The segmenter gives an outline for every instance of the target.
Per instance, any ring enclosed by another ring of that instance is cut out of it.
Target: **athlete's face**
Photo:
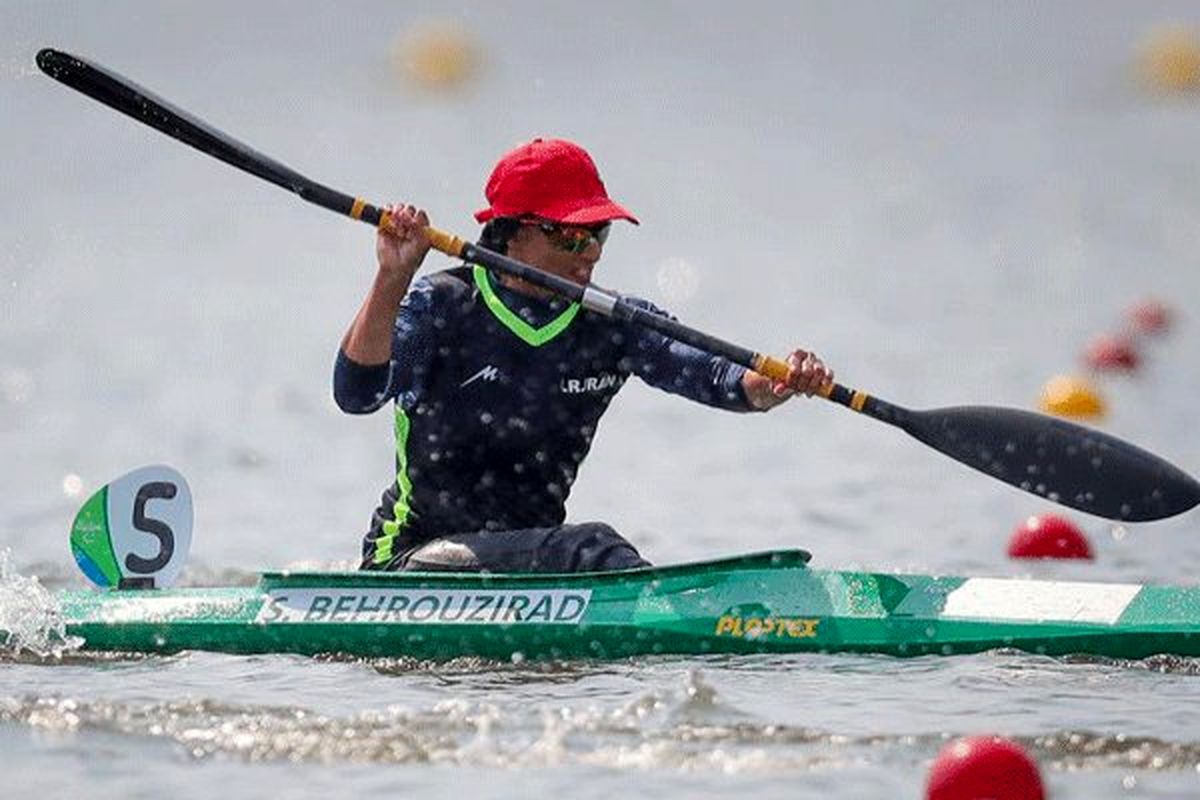
[[[565,243],[571,241],[559,232],[548,232],[536,224],[526,225],[522,224],[509,242],[508,252],[510,256],[540,269],[581,284],[589,282],[594,268],[602,255],[603,245],[600,236],[591,236],[578,240],[581,244],[568,248]]]

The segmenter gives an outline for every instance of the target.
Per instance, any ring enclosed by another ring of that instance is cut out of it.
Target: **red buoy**
[[[1132,342],[1125,336],[1101,335],[1092,340],[1084,354],[1084,359],[1087,365],[1093,369],[1100,371],[1134,371],[1140,366],[1140,357]]]
[[[1159,300],[1147,299],[1136,304],[1128,311],[1128,317],[1137,331],[1144,334],[1163,334],[1170,328],[1172,313],[1168,306]]]
[[[996,736],[977,736],[958,739],[949,743],[941,750],[930,769],[925,796],[928,800],[1045,800],[1045,793],[1038,766],[1021,746],[1010,740]]]
[[[1085,534],[1072,521],[1057,515],[1048,514],[1030,516],[1014,531],[1009,543],[1007,553],[1012,558],[1094,559],[1092,548]]]

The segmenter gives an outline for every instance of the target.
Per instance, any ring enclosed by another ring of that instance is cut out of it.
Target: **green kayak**
[[[810,569],[808,552],[787,550],[672,566],[578,575],[475,575],[438,573],[266,572],[254,588],[126,589],[67,591],[59,595],[67,633],[83,638],[83,649],[161,653],[195,650],[241,653],[340,654],[438,659],[473,655],[497,659],[614,658],[654,654],[845,652],[906,656],[966,654],[1006,647],[1048,655],[1084,654],[1135,659],[1157,654],[1200,655],[1200,588],[997,578],[940,577]]]

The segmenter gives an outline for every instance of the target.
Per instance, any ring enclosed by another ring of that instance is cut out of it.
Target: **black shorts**
[[[401,552],[385,564],[377,564],[368,556],[359,568],[368,570],[401,571],[524,573],[570,573],[618,570],[649,566],[633,546],[609,525],[597,522],[542,528],[452,534],[434,539]]]

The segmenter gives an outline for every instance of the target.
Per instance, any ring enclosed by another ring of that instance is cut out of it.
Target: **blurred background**
[[[329,387],[335,348],[374,275],[373,234],[138,125],[39,74],[32,58],[47,45],[93,58],[310,177],[377,202],[410,201],[425,207],[438,227],[473,237],[485,179],[500,154],[535,135],[574,138],[593,153],[611,194],[643,220],[611,236],[596,282],[664,305],[690,324],[758,350],[816,349],[844,382],[914,408],[979,403],[1035,408],[1052,375],[1081,375],[1108,407],[1087,421],[1200,472],[1195,400],[1200,391],[1200,343],[1192,310],[1200,293],[1200,9],[1194,1],[1018,3],[754,2],[458,3],[8,2],[0,7],[0,538],[17,568],[53,583],[77,583],[65,540],[75,509],[108,479],[144,463],[168,462],[189,476],[198,508],[190,579],[283,564],[351,565],[378,495],[394,475],[390,414],[348,418],[334,408]],[[606,417],[568,505],[573,519],[608,519],[659,563],[775,547],[808,547],[822,566],[1192,582],[1200,559],[1195,515],[1129,528],[1074,514],[1096,545],[1097,561],[1084,565],[1012,564],[1002,554],[1012,526],[1049,505],[964,469],[889,428],[819,401],[796,402],[767,416],[723,415],[631,382]],[[1141,361],[1136,371],[1102,372],[1081,357],[1100,334],[1130,335]],[[1150,299],[1169,312],[1168,329],[1136,329],[1129,309]],[[1062,720],[1036,715],[1055,690],[1034,688],[1025,700],[1028,727],[1054,729]],[[863,786],[896,787],[868,756]],[[1109,717],[1083,700],[1097,727]],[[451,265],[433,253],[425,269]],[[846,714],[863,696],[844,695]]]
[[[644,220],[615,232],[596,280],[665,305],[687,322],[759,350],[816,349],[847,383],[915,407],[983,402],[1032,408],[1050,375],[1077,370],[1079,354],[1092,335],[1121,326],[1127,307],[1147,297],[1166,301],[1180,317],[1170,335],[1151,342],[1143,370],[1099,385],[1111,412],[1095,423],[1200,470],[1200,444],[1191,434],[1198,340],[1187,322],[1200,262],[1200,116],[1193,4],[754,4],[735,13],[717,3],[615,3],[598,12],[562,3],[335,5],[5,3],[0,104],[4,114],[0,243],[0,450],[0,539],[26,559],[60,560],[73,508],[110,477],[145,462],[168,461],[192,477],[198,500],[197,557],[247,567],[297,559],[354,559],[368,513],[393,472],[389,414],[346,418],[330,402],[329,375],[335,347],[374,274],[371,233],[190,150],[45,78],[32,59],[46,44],[94,58],[309,176],[375,201],[415,201],[442,227],[472,237],[485,179],[499,154],[537,134],[576,138],[593,152],[611,193]],[[1038,502],[971,473],[882,426],[812,400],[761,418],[719,414],[631,383],[606,419],[571,500],[573,518],[609,518],[660,561],[766,546],[807,545],[827,560],[965,568],[990,559],[981,545]],[[1147,535],[1178,545],[1169,522]],[[426,269],[450,265],[433,253]]]

